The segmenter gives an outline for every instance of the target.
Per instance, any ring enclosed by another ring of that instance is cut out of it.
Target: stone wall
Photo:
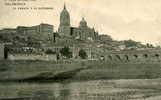
[[[42,55],[28,54],[9,54],[8,56],[8,60],[36,60],[49,61],[57,61],[57,59],[56,55]]]

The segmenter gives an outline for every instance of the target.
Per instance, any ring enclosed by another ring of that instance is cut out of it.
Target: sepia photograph
[[[0,0],[0,100],[161,100],[161,0]]]

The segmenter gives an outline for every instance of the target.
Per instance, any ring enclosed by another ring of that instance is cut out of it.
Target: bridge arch
[[[121,60],[121,59],[120,55],[115,55],[117,59]]]
[[[111,55],[109,55],[108,57],[112,62],[113,59]]]
[[[144,58],[148,58],[148,54],[144,54],[143,56]]]
[[[158,54],[153,55],[157,58],[159,58],[161,56]]]
[[[138,55],[135,54],[133,55],[137,60],[138,56]]]
[[[126,60],[129,61],[129,56],[128,55],[124,55]]]

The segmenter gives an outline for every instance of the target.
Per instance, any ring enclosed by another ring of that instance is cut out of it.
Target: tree
[[[60,50],[61,55],[66,56],[64,57],[71,58],[72,56],[72,52],[71,52],[69,47],[65,47]]]
[[[148,48],[153,48],[155,47],[151,44],[147,43],[146,46]]]
[[[88,57],[86,52],[82,49],[79,51],[79,57],[80,55],[81,59],[86,59]]]

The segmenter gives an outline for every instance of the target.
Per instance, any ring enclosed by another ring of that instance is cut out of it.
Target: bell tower
[[[70,26],[71,28],[70,21],[70,16],[69,12],[68,12],[65,4],[64,3],[64,7],[60,15],[60,24],[58,30],[58,34],[59,32],[60,36],[70,36]]]

